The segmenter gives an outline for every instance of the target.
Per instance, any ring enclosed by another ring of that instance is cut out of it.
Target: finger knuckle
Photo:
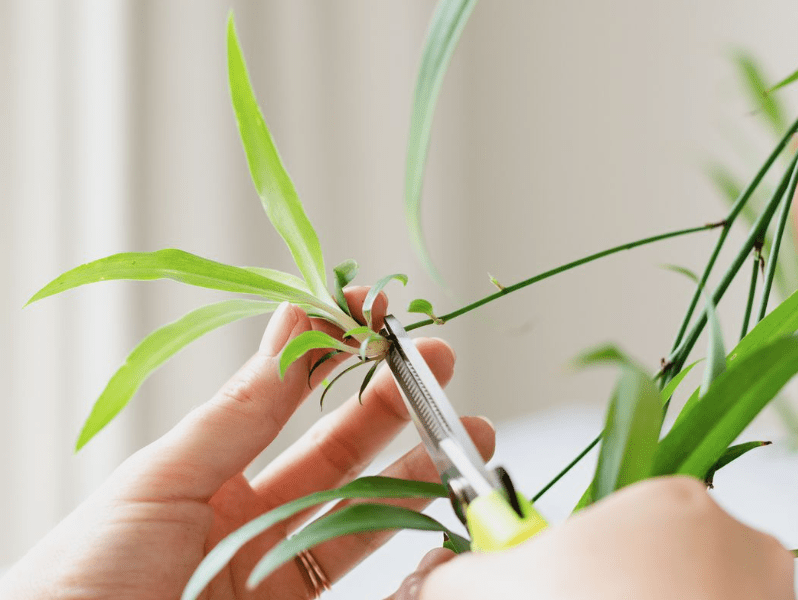
[[[671,476],[654,479],[648,482],[648,493],[658,500],[670,505],[674,505],[683,509],[688,507],[704,509],[712,505],[704,484],[695,478],[686,476]]]

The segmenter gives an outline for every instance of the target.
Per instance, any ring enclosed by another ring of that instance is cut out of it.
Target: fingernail
[[[259,346],[259,352],[272,356],[276,355],[280,352],[287,341],[292,329],[293,322],[291,328],[284,323],[285,315],[289,308],[289,302],[283,301],[275,311],[269,321]]]

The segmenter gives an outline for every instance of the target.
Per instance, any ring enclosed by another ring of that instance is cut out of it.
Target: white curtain
[[[722,218],[723,208],[697,168],[705,156],[734,160],[723,133],[732,126],[756,130],[739,93],[724,48],[741,44],[758,54],[774,78],[795,69],[794,25],[798,9],[790,0],[683,2],[660,5],[624,0],[591,3],[491,0],[478,4],[446,78],[436,115],[424,203],[425,231],[453,293],[446,295],[426,277],[409,251],[402,208],[404,154],[415,73],[433,1],[320,0],[245,2],[231,3],[259,101],[325,250],[328,268],[349,257],[359,260],[363,284],[395,271],[410,275],[409,287],[388,290],[399,315],[412,297],[427,297],[441,313],[492,292],[487,271],[505,285],[618,243]],[[0,404],[0,565],[16,559],[92,490],[124,457],[165,432],[193,406],[207,399],[255,349],[266,319],[249,320],[208,335],[153,375],[117,420],[76,456],[71,449],[94,400],[127,353],[147,332],[222,294],[166,282],[96,284],[21,308],[37,289],[66,269],[112,253],[176,247],[224,262],[294,270],[283,244],[271,228],[250,183],[228,99],[224,35],[230,2],[2,0],[0,4],[0,271],[5,291],[0,297],[0,380],[6,388]],[[615,340],[655,368],[670,344],[691,290],[687,283],[665,276],[654,265],[670,261],[699,269],[710,249],[712,234],[616,257],[502,300],[428,335],[445,335],[459,353],[451,394],[462,413],[481,413],[498,421],[571,400],[605,402],[613,379],[610,373],[571,374],[563,367],[580,349]],[[263,460],[294,439],[320,413],[311,398]],[[721,316],[733,340],[744,291],[735,289]],[[753,160],[765,154],[754,134]],[[739,161],[741,174],[751,173],[754,162]],[[344,397],[343,386],[328,403],[331,408]],[[394,448],[413,443],[411,431]]]

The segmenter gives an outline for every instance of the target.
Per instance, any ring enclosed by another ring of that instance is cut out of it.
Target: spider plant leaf
[[[792,73],[767,90],[765,94],[770,94],[775,91],[784,87],[798,80],[798,69]]]
[[[342,352],[341,350],[332,350],[324,355],[316,361],[313,365],[309,370],[308,377],[308,387],[312,387],[311,384],[311,378],[316,369],[320,367],[323,363]]]
[[[798,370],[798,337],[788,336],[773,341],[738,359],[714,381],[701,400],[692,404],[680,417],[660,443],[655,458],[653,475],[686,474],[702,479],[735,439]]]
[[[368,326],[362,325],[345,332],[342,337],[345,339],[349,337],[352,337],[365,334],[370,334],[374,333]]]
[[[447,548],[457,554],[461,554],[470,551],[470,541],[463,537],[453,533],[449,534],[445,533],[443,535],[444,539],[442,547]]]
[[[668,402],[670,398],[682,381],[697,364],[704,359],[699,359],[681,370],[677,375],[675,375],[661,391],[660,395],[663,405]]]
[[[358,395],[358,401],[362,406],[362,396],[368,385],[375,373],[377,368],[382,360],[377,360],[371,367],[364,378],[361,384]]]
[[[356,353],[357,349],[353,348],[346,344],[334,338],[325,332],[312,330],[314,331],[306,331],[289,341],[282,351],[280,357],[280,375],[281,379],[284,377],[285,373],[292,363],[309,351],[321,348],[325,348],[334,349],[350,353]]]
[[[251,84],[240,45],[236,35],[232,12],[228,20],[227,39],[229,84],[233,107],[253,182],[269,219],[287,245],[298,267],[309,287],[318,298],[328,302],[334,301],[326,288],[326,278],[323,258],[319,241],[299,199],[291,179],[284,167],[257,103]]]
[[[439,318],[434,314],[432,306],[430,302],[424,299],[415,299],[410,302],[406,312],[424,314],[431,318],[436,324],[442,324],[443,320]]]
[[[124,364],[116,371],[95,403],[83,427],[76,444],[76,453],[112,420],[126,405],[149,375],[168,359],[190,343],[206,333],[234,321],[274,311],[279,303],[240,299],[235,299],[211,304],[193,311],[176,321],[160,328],[149,334],[128,356]]]
[[[277,523],[289,518],[306,509],[340,499],[365,498],[443,498],[449,496],[446,488],[440,484],[398,479],[379,476],[368,476],[359,478],[339,488],[316,492],[282,505],[253,519],[221,540],[205,557],[192,575],[184,589],[181,600],[196,600],[202,591],[244,545]]]
[[[319,401],[320,409],[322,409],[324,400],[328,392],[335,383],[342,377],[351,371],[373,361],[369,360],[361,360],[347,367],[337,374],[332,380],[328,381],[325,385]]]
[[[413,249],[432,278],[440,283],[442,279],[431,258],[423,235],[420,206],[426,160],[435,106],[447,67],[466,22],[476,4],[476,0],[441,0],[437,6],[428,30],[414,93],[407,154],[405,188],[405,214]]]
[[[798,558],[798,549],[793,549],[795,550],[791,550],[792,554],[797,558]]]
[[[344,295],[343,288],[353,280],[359,269],[358,263],[352,259],[348,259],[341,263],[334,268],[335,280],[335,299],[339,307],[348,315],[352,316],[346,299]]]
[[[619,365],[621,373],[608,407],[599,457],[590,492],[585,494],[582,501],[590,502],[599,500],[616,490],[648,477],[652,467],[662,420],[662,403],[659,392],[651,378],[637,362],[614,346],[606,346],[581,355],[579,364],[585,366],[593,364],[610,362]]]
[[[616,490],[646,478],[650,473],[659,435],[662,417],[660,395],[653,382],[647,374],[631,366],[622,365],[620,378],[608,409],[592,494],[593,501],[597,501]]]
[[[713,487],[715,473],[722,468],[755,448],[769,445],[773,442],[767,441],[753,441],[732,446],[727,449],[720,458],[710,469],[705,477],[705,481],[709,487]]]
[[[103,281],[118,280],[143,280],[170,279],[191,285],[225,291],[259,295],[275,300],[315,305],[320,304],[319,300],[303,291],[251,270],[224,264],[176,249],[164,249],[149,253],[122,253],[109,256],[77,267],[64,273],[49,283],[35,294],[26,305],[46,297],[87,284]]]
[[[406,275],[397,273],[385,276],[376,282],[369,290],[364,300],[362,308],[362,312],[370,329],[372,326],[372,322],[371,315],[374,302],[379,294],[391,280],[397,280],[401,282],[403,286],[407,284],[408,279]]]
[[[781,337],[795,333],[798,329],[798,291],[796,291],[763,318],[737,345],[728,355],[728,362],[730,366],[735,361],[739,360],[771,342]]]
[[[303,279],[292,274],[273,269],[257,267],[241,267],[247,270],[283,284],[302,291],[308,294],[312,294],[313,293]]]
[[[705,394],[714,379],[726,370],[726,352],[721,329],[712,299],[705,289],[701,289],[705,299],[709,336],[705,371],[700,393],[701,397]],[[697,275],[688,269],[677,265],[662,265],[663,268],[679,273],[686,276],[699,286],[700,281]]]
[[[255,566],[247,581],[247,589],[253,589],[278,568],[293,558],[300,552],[311,548],[325,541],[339,537],[356,533],[405,529],[449,532],[448,528],[431,517],[410,509],[391,505],[363,503],[349,506],[321,517],[307,526],[296,534],[273,547]]]
[[[762,112],[776,135],[781,136],[788,126],[783,105],[777,97],[768,94],[768,84],[760,66],[754,57],[744,51],[737,51],[734,57],[734,61],[746,90],[755,110]]]

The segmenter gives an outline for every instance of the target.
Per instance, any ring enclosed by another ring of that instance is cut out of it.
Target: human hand
[[[282,381],[278,377],[279,353],[288,340],[313,327],[334,335],[336,329],[324,321],[309,318],[299,309],[286,303],[272,316],[258,352],[212,399],[187,415],[175,428],[125,461],[99,489],[42,540],[0,580],[0,600],[31,600],[62,598],[133,600],[177,599],[200,560],[225,536],[260,514],[297,497],[344,484],[354,478],[410,420],[389,370],[376,373],[363,395],[362,407],[355,396],[320,420],[290,448],[249,482],[242,471],[274,438],[310,390],[307,379],[309,368],[325,351],[310,352],[290,367]],[[273,527],[244,547],[206,589],[205,599],[280,598],[313,598],[313,586],[297,561],[285,564],[252,593],[245,589],[246,579],[259,558],[313,515],[312,509]],[[312,553],[329,580],[333,583],[391,536],[389,531],[342,537],[317,546]],[[417,446],[381,473],[392,477],[436,481],[439,477],[423,447]],[[454,354],[443,341],[423,338],[416,343],[438,380],[445,385],[453,374]],[[467,417],[463,423],[484,455],[493,454],[494,432],[485,420]],[[347,298],[355,318],[362,320],[361,307],[368,288],[348,289]],[[329,360],[313,373],[314,388],[344,357]],[[383,294],[374,305],[374,326],[379,328],[387,305]],[[421,510],[430,500],[391,500],[393,504]]]
[[[629,486],[521,545],[501,553],[455,555],[447,550],[437,549],[430,553],[390,600],[438,600],[446,597],[464,600],[483,600],[489,598],[531,598],[551,600],[616,600],[621,599],[670,600],[681,598],[693,600],[795,600],[793,584],[794,558],[776,539],[740,523],[718,506],[707,493],[703,484],[695,479],[681,476],[653,479]]]

